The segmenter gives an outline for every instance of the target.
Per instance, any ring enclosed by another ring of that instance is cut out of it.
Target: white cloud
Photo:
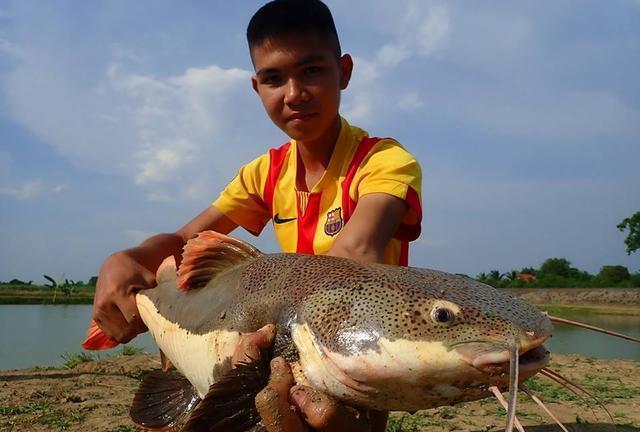
[[[400,98],[397,105],[399,109],[404,110],[411,110],[419,108],[423,106],[424,104],[420,97],[417,93],[407,93]]]
[[[126,100],[132,126],[137,136],[133,156],[132,170],[136,184],[149,187],[149,198],[158,201],[166,201],[176,194],[176,189],[170,190],[165,187],[179,179],[183,180],[182,189],[192,182],[197,171],[215,167],[216,156],[231,149],[224,149],[226,136],[234,132],[230,126],[243,108],[238,100],[248,103],[250,72],[237,68],[225,69],[212,65],[204,68],[189,68],[182,75],[161,79],[148,76],[123,73],[116,65],[110,68],[108,74],[112,88]],[[249,138],[245,131],[236,131],[242,136]],[[180,194],[184,197],[195,197],[195,194]]]
[[[0,38],[0,55],[4,55],[15,58],[19,58],[23,56],[23,54],[19,47],[13,43],[5,39]]]
[[[70,65],[52,65],[46,59],[31,60],[19,65],[9,76],[5,84],[11,110],[15,118],[75,165],[129,178],[137,185],[147,191],[149,199],[160,201],[176,199],[193,199],[197,194],[186,194],[181,191],[203,172],[207,173],[207,185],[214,190],[234,174],[233,170],[266,149],[264,143],[256,139],[264,130],[265,122],[255,121],[256,128],[238,128],[239,124],[249,125],[252,117],[264,116],[250,87],[250,71],[237,68],[224,69],[215,65],[199,68],[188,68],[181,74],[164,78],[128,72],[118,65],[110,65],[102,79],[92,82],[90,89],[74,81]],[[239,140],[245,146],[236,147]]]
[[[376,56],[376,64],[382,67],[395,67],[400,63],[410,58],[412,54],[411,50],[406,45],[389,43],[382,46],[379,50]]]
[[[345,99],[345,103],[342,110],[346,117],[356,122],[370,123],[374,112],[378,116],[389,115],[388,110],[396,108],[394,104],[389,105],[387,100],[397,98],[385,89],[385,81],[392,79],[394,70],[415,57],[428,57],[445,48],[451,29],[451,24],[447,5],[439,2],[427,2],[410,0],[397,5],[397,9],[404,12],[399,23],[393,26],[388,26],[393,40],[380,46],[372,60],[354,56],[354,78]],[[405,95],[397,102],[397,106],[406,109],[416,108],[422,104],[416,97]],[[380,21],[385,17],[378,17]]]
[[[67,189],[67,186],[63,184],[56,184],[52,186],[47,186],[43,180],[39,179],[28,179],[21,183],[22,184],[14,185],[0,186],[0,194],[12,197],[19,200],[30,200],[38,198],[45,194],[53,193],[58,194]]]
[[[443,47],[450,32],[450,24],[449,11],[447,5],[443,4],[436,4],[426,10],[422,9],[422,6],[418,7],[415,2],[411,7],[418,9],[410,14],[413,16],[420,17],[418,22],[415,43],[419,53],[424,56],[430,55]]]
[[[20,185],[11,187],[12,186],[4,186],[0,187],[0,194],[4,195],[8,195],[20,200],[27,200],[37,198],[43,191],[43,185],[41,181],[37,179],[34,179],[26,181]]]

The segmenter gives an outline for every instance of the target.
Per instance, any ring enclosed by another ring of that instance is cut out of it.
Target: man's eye
[[[278,85],[281,81],[280,77],[278,76],[272,75],[274,76],[270,76],[264,77],[261,81],[261,83],[267,85]]]
[[[313,66],[305,68],[305,74],[308,75],[313,75],[318,73],[322,71],[322,68],[317,66]]]

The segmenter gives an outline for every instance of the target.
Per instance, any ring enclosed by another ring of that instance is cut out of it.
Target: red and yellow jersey
[[[385,250],[384,263],[408,265],[408,242],[419,237],[422,214],[420,198],[421,194],[421,170],[417,161],[396,140],[369,137],[365,131],[350,125],[342,118],[341,130],[325,173],[311,191],[299,191],[296,187],[296,178],[298,158],[295,139],[278,148],[271,150],[241,168],[238,174],[225,189],[213,205],[233,221],[255,235],[259,234],[267,222],[272,219],[276,236],[283,252],[326,254],[354,211],[360,197],[372,193],[386,193],[406,201],[417,223],[413,225],[402,224]]]

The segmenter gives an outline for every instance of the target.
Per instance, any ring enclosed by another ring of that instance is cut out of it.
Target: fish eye
[[[439,306],[433,309],[431,315],[432,320],[436,323],[440,324],[444,324],[451,323],[455,316],[453,312],[449,309],[445,307]]]

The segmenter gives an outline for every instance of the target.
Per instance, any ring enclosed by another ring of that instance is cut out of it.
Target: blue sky
[[[496,268],[503,271],[538,265],[548,257],[566,257],[577,267],[594,273],[604,264],[624,264],[634,271],[640,269],[639,254],[628,256],[616,223],[640,209],[640,20],[640,1],[451,2],[418,0],[357,1],[329,1],[344,49],[355,57],[354,78],[343,96],[342,115],[375,135],[395,137],[419,159],[423,168],[423,235],[411,248],[411,265],[474,275]],[[102,260],[113,251],[134,245],[152,233],[174,231],[209,204],[242,164],[286,139],[269,121],[250,86],[251,67],[244,38],[245,25],[262,2],[192,1],[84,2],[0,1],[0,278],[43,281],[42,274],[85,280],[98,272]],[[265,251],[278,251],[271,231],[267,229],[259,239],[239,231],[235,232]]]

